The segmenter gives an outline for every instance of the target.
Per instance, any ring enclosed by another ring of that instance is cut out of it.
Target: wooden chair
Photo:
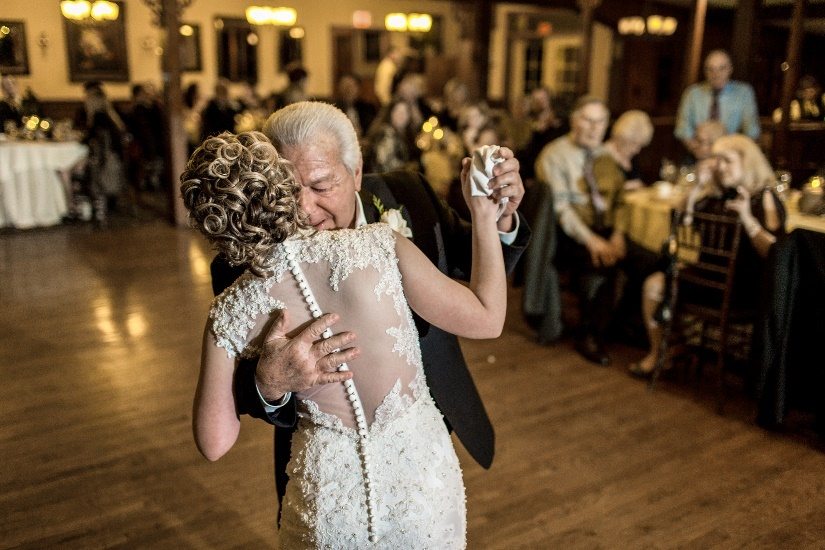
[[[737,256],[743,230],[737,218],[725,215],[694,212],[690,224],[685,223],[685,212],[673,211],[671,221],[671,232],[665,247],[670,261],[665,273],[666,279],[664,298],[656,318],[663,328],[663,336],[658,362],[650,381],[651,388],[661,373],[667,361],[686,354],[694,366],[699,365],[699,354],[706,350],[715,351],[717,383],[717,406],[721,414],[724,403],[726,380],[726,358],[731,351],[732,334],[737,334],[739,343],[748,342],[750,331],[744,326],[753,319],[753,311],[733,308],[732,299]]]

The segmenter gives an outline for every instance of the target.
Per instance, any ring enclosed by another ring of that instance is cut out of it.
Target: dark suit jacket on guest
[[[377,197],[386,209],[401,208],[413,233],[413,241],[443,273],[456,278],[468,279],[471,263],[471,226],[439,200],[422,175],[406,172],[393,172],[379,175],[371,174],[363,176],[361,196],[367,223],[377,222],[380,216],[372,198]],[[419,333],[424,367],[431,392],[446,421],[475,460],[487,469],[491,465],[494,453],[494,432],[464,359],[456,337],[414,316]],[[296,418],[295,399],[268,417],[260,403],[254,383],[255,361],[240,363],[235,378],[235,391],[239,412],[263,419],[280,427],[293,428]],[[219,256],[212,263],[213,290],[218,294],[242,273],[242,269],[231,267]],[[513,268],[527,244],[531,232],[522,218],[516,240],[511,246],[504,246],[505,265],[508,272]],[[289,452],[288,443],[281,440],[280,433],[288,430],[277,429],[276,434],[276,478],[285,469],[286,463],[280,453]],[[279,483],[279,493],[283,490]]]

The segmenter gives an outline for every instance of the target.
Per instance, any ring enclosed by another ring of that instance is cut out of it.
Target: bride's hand
[[[462,167],[460,176],[461,180],[463,197],[469,208],[472,216],[474,220],[481,220],[489,217],[495,221],[496,215],[498,210],[498,206],[493,194],[485,196],[473,196],[471,190],[470,172],[472,161],[469,157],[465,157],[462,161]]]

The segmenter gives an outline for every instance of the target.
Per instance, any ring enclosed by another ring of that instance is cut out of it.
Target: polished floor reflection
[[[191,231],[157,222],[118,226],[102,232],[73,226],[0,234],[0,350],[2,421],[0,433],[0,546],[40,548],[138,547],[143,548],[239,548],[276,546],[271,429],[261,422],[246,420],[237,446],[219,462],[211,465],[198,456],[190,435],[191,409],[203,322],[211,297],[208,263],[212,253]],[[712,395],[705,399],[689,384],[670,380],[652,393],[622,372],[621,363],[642,355],[638,350],[616,347],[614,367],[603,369],[583,363],[564,340],[552,348],[537,346],[519,316],[519,291],[513,291],[505,336],[494,342],[464,342],[464,347],[497,431],[497,458],[491,471],[482,470],[459,448],[467,484],[469,548],[532,548],[813,547],[825,540],[825,484],[822,480],[825,458],[812,438],[765,432],[751,424],[747,400],[740,399],[723,418],[714,413]]]

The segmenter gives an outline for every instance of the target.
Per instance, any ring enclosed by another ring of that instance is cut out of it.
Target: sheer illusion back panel
[[[381,284],[388,277],[372,264],[362,269],[355,269],[338,283],[338,290],[334,290],[330,283],[332,267],[327,260],[314,263],[300,262],[301,268],[320,308],[325,313],[338,313],[340,321],[332,326],[333,334],[351,330],[356,336],[355,344],[361,351],[359,357],[348,363],[369,424],[374,421],[376,410],[387,395],[395,389],[401,394],[415,398],[413,391],[420,364],[417,335],[400,286],[400,274],[393,262],[390,279],[398,284]],[[288,313],[287,335],[294,336],[313,320],[293,276],[287,271],[280,282],[274,282],[268,294],[283,302]],[[340,418],[344,426],[352,428],[355,424],[353,410],[342,384],[325,384],[297,394],[298,400],[310,400],[317,404],[321,411]],[[280,313],[276,312],[268,316],[258,316],[250,333],[252,343],[259,343],[268,328]]]

